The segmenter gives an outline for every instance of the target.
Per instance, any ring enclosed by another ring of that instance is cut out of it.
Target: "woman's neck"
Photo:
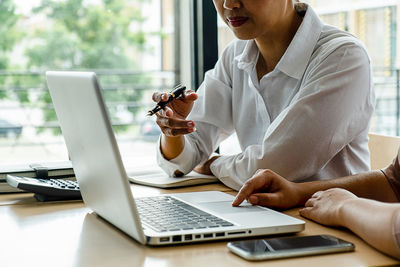
[[[302,21],[302,17],[297,14],[294,8],[289,13],[286,19],[282,19],[275,29],[255,39],[257,45],[259,49],[260,53],[259,59],[257,63],[257,75],[259,80],[266,74],[270,72],[274,69],[285,52],[290,44],[300,25]]]

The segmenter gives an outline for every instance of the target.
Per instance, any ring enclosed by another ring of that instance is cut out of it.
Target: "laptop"
[[[245,204],[240,207],[231,207],[234,197],[228,194],[216,191],[168,194],[152,197],[135,197],[132,192],[112,128],[99,84],[94,72],[66,72],[48,71],[46,75],[50,93],[67,147],[81,192],[85,204],[98,215],[142,244],[151,245],[166,245],[265,235],[298,232],[304,230],[305,222],[276,211],[267,208]]]

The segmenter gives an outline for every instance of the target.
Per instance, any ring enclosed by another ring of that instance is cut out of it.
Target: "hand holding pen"
[[[168,95],[167,101],[166,99],[165,101],[163,100],[158,102],[156,106],[151,110],[148,111],[147,115],[150,116],[154,115],[156,113],[162,109],[164,109],[170,102],[179,97],[183,94],[187,87],[179,85],[175,87],[174,88]]]
[[[186,120],[187,115],[190,113],[194,103],[198,96],[193,90],[185,90],[186,88],[182,86],[178,87],[175,87],[171,93],[161,93],[159,92],[153,93],[152,100],[157,103],[155,107],[148,112],[148,116],[154,114],[158,117],[156,121],[164,135],[171,137],[179,136],[193,132],[195,128],[194,122],[190,120]]]

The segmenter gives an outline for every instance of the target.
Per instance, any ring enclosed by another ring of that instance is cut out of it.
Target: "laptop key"
[[[228,226],[232,226],[233,224],[218,217],[208,213],[172,197],[168,196],[156,196],[158,197],[146,198],[136,198],[135,200],[140,216],[145,223],[151,227],[148,227],[158,232],[167,231],[191,230],[194,229],[215,228]]]

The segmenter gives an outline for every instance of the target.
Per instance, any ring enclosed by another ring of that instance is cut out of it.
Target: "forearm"
[[[363,198],[374,199],[379,201],[388,202],[398,202],[397,198],[390,186],[385,176],[380,170],[350,176],[333,179],[320,181],[314,181],[310,182],[302,183],[298,186],[302,196],[301,203],[299,204],[304,204],[315,192],[320,191],[326,190],[332,188],[342,188],[352,192],[356,195]]]
[[[183,136],[173,137],[162,135],[161,140],[161,146],[160,144],[161,151],[164,157],[168,160],[170,160],[176,158],[183,151],[185,143],[184,137]]]
[[[382,203],[372,200],[360,198],[356,199],[346,200],[339,210],[339,217],[342,218],[343,225],[359,236],[372,246],[394,257],[400,258],[400,252],[397,247],[395,237],[393,233],[393,225],[395,217],[400,208],[400,204],[394,204]]]
[[[176,175],[176,172],[186,174],[193,170],[194,167],[203,162],[203,163],[207,161],[212,153],[215,142],[218,141],[218,128],[201,122],[196,122],[199,128],[194,132],[183,137],[182,144],[179,139],[175,140],[167,139],[166,136],[161,136],[159,140],[159,148],[157,151],[157,161],[160,167],[169,175]],[[172,150],[178,148],[180,149],[173,155],[167,153],[172,151],[171,150],[167,150],[172,144]],[[179,142],[176,144],[172,143],[174,142]]]

